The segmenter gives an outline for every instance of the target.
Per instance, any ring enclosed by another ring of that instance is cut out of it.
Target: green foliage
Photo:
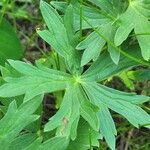
[[[148,102],[150,98],[146,96],[123,92],[110,88],[103,84],[108,78],[121,73],[141,64],[149,66],[150,53],[149,49],[149,34],[142,34],[149,31],[149,1],[141,1],[135,0],[128,3],[100,0],[88,0],[91,2],[84,5],[74,1],[70,1],[69,5],[63,2],[52,2],[53,6],[65,13],[61,17],[56,10],[50,5],[43,1],[40,2],[40,9],[46,24],[47,28],[42,31],[38,30],[37,32],[56,52],[62,60],[63,68],[55,66],[49,67],[39,60],[34,65],[20,61],[8,60],[8,64],[1,68],[3,82],[0,88],[0,95],[3,104],[4,99],[12,101],[9,105],[7,112],[0,121],[0,144],[2,149],[6,150],[18,148],[21,150],[72,150],[77,149],[82,150],[86,150],[101,146],[98,141],[104,138],[108,145],[112,150],[116,150],[116,139],[117,131],[114,120],[112,116],[112,110],[128,120],[131,124],[137,128],[141,127],[150,128],[150,115],[140,107],[144,102]],[[61,90],[64,94],[61,100],[60,108],[49,120],[46,124],[40,124],[37,131],[30,131],[30,127],[34,128],[34,125],[42,122],[42,111],[36,111],[41,107],[44,94],[51,93],[55,94]],[[91,29],[89,34],[83,40],[81,29]],[[17,106],[15,99],[19,96],[24,97],[21,104]],[[137,44],[133,44],[134,40],[129,34],[134,29]],[[140,76],[145,76],[149,78],[144,71],[142,75],[138,73],[137,78],[143,78]],[[79,18],[83,19],[83,24],[79,22]],[[143,59],[141,56],[139,48],[141,48]],[[78,10],[83,8],[83,14]],[[84,50],[83,54],[78,50]],[[50,64],[55,64],[51,60]],[[142,18],[142,24],[140,21]]]
[[[150,60],[150,55],[149,46],[150,46],[148,41],[150,40],[150,25],[149,20],[148,22],[149,16],[150,2],[146,1],[147,0],[143,1],[133,0],[135,1],[130,1],[129,5],[125,13],[120,16],[119,20],[121,23],[120,22],[120,26],[117,30],[114,41],[117,46],[121,44],[128,36],[130,32],[134,29],[135,35],[138,41],[141,48],[143,58],[146,60]]]
[[[0,64],[3,65],[4,65],[5,61],[8,59],[20,59],[22,57],[23,53],[23,51],[19,40],[14,30],[10,24],[9,22],[4,19],[0,22],[0,36],[1,34],[0,39]]]
[[[0,137],[1,149],[8,150],[11,143],[20,133],[24,128],[32,122],[33,122],[39,118],[39,116],[33,114],[35,111],[39,106],[42,100],[42,98],[43,97],[39,96],[25,103],[24,103],[17,108],[17,105],[15,101],[12,101],[9,106],[8,109],[7,113],[5,115],[0,121],[0,126],[1,128],[0,133]]]
[[[68,36],[67,31],[65,27],[65,25],[72,30],[72,28],[67,26],[71,26],[71,24],[72,22],[67,23],[64,19],[65,24],[64,26],[63,21],[62,19],[54,9],[47,4],[43,2],[41,2],[41,11],[44,19],[47,25],[49,30],[39,31],[38,32],[39,35],[55,49],[58,53],[60,55],[65,58],[69,71],[75,73],[81,72],[80,69],[80,58],[77,52],[73,46],[71,44],[69,39],[70,37]],[[69,34],[70,36],[70,31]]]
[[[29,100],[34,97],[40,94],[43,94],[49,92],[53,92],[55,91],[64,89],[67,86],[68,82],[66,82],[70,79],[70,75],[69,75],[65,73],[54,70],[49,69],[44,67],[41,65],[39,65],[39,68],[35,67],[30,64],[27,64],[23,62],[17,61],[9,60],[9,62],[14,69],[19,72],[22,76],[18,78],[11,77],[7,77],[3,79],[8,83],[3,85],[2,84],[0,91],[1,91],[0,94],[1,97],[13,97],[19,95],[26,94],[24,99],[25,101]],[[7,93],[6,89],[10,91],[8,95],[5,93]],[[51,73],[51,77],[50,75]]]

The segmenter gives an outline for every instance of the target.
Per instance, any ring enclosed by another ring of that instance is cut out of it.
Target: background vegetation
[[[57,55],[52,51],[50,46],[43,40],[37,35],[37,30],[44,28],[43,23],[46,27],[39,9],[40,0],[1,0],[0,3],[0,63],[3,67],[7,59],[17,59],[22,60],[26,62],[31,62],[34,64],[36,60],[45,64],[49,67],[53,68],[58,67],[57,60]],[[142,95],[150,96],[150,73],[148,67],[143,65],[139,67],[135,67],[131,70],[127,71],[124,71],[120,74],[116,76],[112,77],[105,81],[105,85],[121,91],[130,92],[134,92],[139,95],[144,94]],[[141,127],[140,129],[135,128],[119,115],[112,112],[112,115],[116,123],[118,133],[117,140],[117,150],[150,150],[150,130]],[[45,124],[51,116],[55,114],[59,105],[59,97],[62,97],[63,93],[57,93],[53,94],[47,94],[44,99],[43,106],[42,124]],[[142,105],[143,109],[150,113],[150,103],[148,102]],[[105,141],[100,141],[101,149],[109,149]],[[3,117],[8,107],[3,107],[1,104],[1,111],[0,117]],[[83,35],[91,32],[88,30],[84,30]],[[0,81],[3,83],[3,80]]]

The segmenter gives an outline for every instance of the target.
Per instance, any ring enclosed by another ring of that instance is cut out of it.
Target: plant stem
[[[150,67],[150,63],[144,61],[140,59],[136,58],[122,50],[122,49],[118,47],[112,42],[108,39],[95,28],[91,25],[87,19],[83,17],[83,18],[87,23],[88,25],[89,23],[89,27],[90,25],[92,29],[103,39],[108,43],[115,49],[121,53],[123,55],[136,62],[143,65]]]
[[[82,20],[83,18],[83,0],[80,0],[80,37],[82,40],[82,28],[83,24]]]
[[[134,129],[131,129],[128,133],[127,141],[125,146],[124,149],[124,150],[128,150],[129,146],[129,142],[131,138],[133,135],[133,133]]]

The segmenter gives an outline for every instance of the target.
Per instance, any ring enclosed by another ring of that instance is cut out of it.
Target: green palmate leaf
[[[99,125],[97,113],[98,109],[97,106],[96,106],[93,104],[89,102],[89,100],[86,95],[81,86],[77,84],[75,90],[73,98],[74,96],[74,103],[76,104],[78,100],[80,102],[80,106],[79,110],[80,114],[89,124],[92,128],[93,130],[98,131],[99,129]],[[74,106],[75,111],[77,111],[76,108],[76,106]]]
[[[116,45],[120,45],[128,36],[130,32],[134,29],[136,35],[135,35],[138,41],[141,48],[143,58],[146,60],[149,60],[150,58],[150,52],[149,48],[150,46],[148,41],[150,40],[150,29],[149,16],[148,16],[150,12],[149,13],[150,6],[150,2],[135,0],[133,1],[131,1],[128,8],[125,13],[121,15],[119,21],[120,19],[120,26],[117,31],[115,37],[115,43]]]
[[[38,32],[39,35],[48,43],[58,52],[58,54],[65,58],[66,62],[67,65],[70,72],[74,72],[78,73],[81,71],[80,68],[80,58],[77,51],[73,48],[68,37],[67,31],[64,24],[62,19],[56,11],[49,5],[45,2],[41,1],[40,8],[44,19],[49,30],[39,31]],[[66,11],[67,15],[73,15],[71,14],[67,14],[72,12],[68,11],[70,12]],[[66,21],[65,22],[65,24],[68,24]],[[75,56],[77,57],[74,57]]]
[[[108,38],[109,40],[109,41],[113,42],[114,40],[115,33],[116,31],[116,27],[114,26],[109,22],[106,24],[104,24],[97,29],[99,30],[93,32],[84,40],[79,43],[76,48],[80,50],[81,49],[85,49],[85,50],[82,57],[81,64],[82,65],[88,64],[87,63],[91,60],[96,58],[94,57],[98,58],[99,55],[106,42],[103,38],[99,36],[98,32],[100,32],[103,36]],[[120,51],[117,51],[114,47],[113,48],[109,42],[107,42],[108,46],[108,51],[110,55],[111,58],[115,64],[118,64],[120,56]]]
[[[9,23],[9,22],[4,19],[3,19],[1,23],[0,24],[0,36],[1,34],[0,39],[0,64],[3,65],[4,65],[5,61],[8,59],[19,59],[21,58],[23,54],[23,50],[22,50],[20,42],[15,32],[12,27]]]
[[[99,127],[97,114],[96,113],[97,107],[93,105],[90,103],[89,102],[79,85],[73,85],[73,87],[69,86],[67,90],[66,88],[66,92],[61,106],[56,115],[54,115],[46,125],[45,127],[45,131],[50,131],[58,127],[57,135],[61,135],[70,136],[73,140],[76,138],[77,126],[79,119],[80,115],[89,123],[94,130],[98,130]]]
[[[134,66],[139,65],[135,62],[134,62],[130,59],[124,56],[122,56],[120,57],[120,61],[118,65],[116,65],[112,62],[110,58],[107,54],[106,52],[100,55],[100,56],[91,66],[83,75],[86,79],[86,80],[97,81],[101,81],[106,79],[107,78],[120,72],[123,70],[128,69]],[[140,56],[137,51],[136,53],[134,52],[133,56],[138,58],[138,56]]]
[[[138,96],[134,94],[130,94],[111,89],[101,85],[96,84],[98,83],[88,82],[84,84],[83,85],[83,86],[89,98],[95,105],[99,106],[100,110],[99,109],[100,125],[100,131],[103,136],[110,147],[111,149],[115,150],[115,139],[116,131],[114,123],[112,119],[108,110],[108,108],[109,108],[118,113],[122,115],[132,124],[136,127],[137,127],[148,124],[150,121],[150,116],[143,110],[136,104],[140,104],[149,100],[150,98],[145,96]],[[146,125],[148,126],[145,127],[150,128],[150,126]]]
[[[7,64],[6,67],[1,67],[2,74],[5,82],[0,88],[0,97],[13,97],[21,95],[25,96],[22,104],[17,107],[15,100],[11,103],[6,114],[0,121],[0,145],[0,149],[8,150],[12,148],[14,149],[19,147],[20,150],[45,150],[49,149],[54,150],[72,150],[76,149],[83,150],[91,149],[100,145],[98,139],[104,138],[110,148],[115,150],[115,137],[117,133],[113,119],[110,114],[109,109],[113,110],[123,116],[132,124],[136,127],[143,126],[149,128],[150,116],[142,109],[138,105],[148,101],[150,98],[145,96],[140,96],[133,93],[127,93],[118,91],[96,83],[104,80],[111,76],[115,75],[122,71],[138,65],[130,59],[136,60],[141,59],[140,54],[136,50],[132,52],[129,45],[126,51],[120,51],[115,46],[115,44],[123,46],[122,42],[126,40],[133,29],[134,29],[139,44],[142,49],[143,57],[148,60],[148,46],[149,35],[147,35],[147,40],[145,40],[146,35],[139,35],[143,32],[149,32],[149,22],[147,18],[149,18],[148,12],[149,4],[147,0],[141,1],[137,0],[131,1],[128,8],[126,9],[127,4],[119,0],[118,3],[114,0],[88,0],[92,3],[85,3],[86,6],[83,6],[83,29],[98,27],[88,37],[79,44],[79,35],[78,31],[80,27],[80,11],[82,6],[77,1],[73,0],[69,4],[60,2],[51,3],[66,14],[62,18],[51,5],[41,1],[40,8],[48,29],[37,32],[46,42],[50,44],[66,64],[67,68],[59,69],[64,71],[64,72],[44,67],[38,62],[35,67],[31,64],[18,61],[8,60],[10,65]],[[38,116],[33,114],[41,105],[43,97],[37,95],[59,91],[63,89],[62,93],[60,107],[54,116],[51,117],[44,127],[44,133],[41,129],[39,125],[38,130],[33,122],[38,119]],[[82,67],[92,60],[96,61],[84,72],[82,72]],[[81,60],[80,51],[76,50],[76,46],[80,50],[85,49]],[[108,53],[103,46],[107,43]],[[30,132],[39,130],[38,135]],[[120,54],[120,53],[127,54],[128,58]],[[1,107],[4,114],[6,108]],[[23,131],[28,131],[28,133],[22,135]],[[9,104],[2,101],[2,104],[7,105]],[[53,68],[58,69],[54,64]],[[51,66],[52,62],[46,66]],[[133,21],[130,20],[135,16]],[[95,8],[95,4],[99,7]],[[133,45],[135,50],[136,45]]]
[[[89,1],[98,6],[102,9],[102,10],[98,12],[106,18],[106,21],[104,22],[99,23],[99,30],[96,31],[99,32],[103,35],[103,36],[108,38],[109,40],[109,41],[114,42],[114,39],[117,27],[118,22],[115,20],[117,20],[120,13],[122,13],[123,9],[122,11],[117,11],[118,8],[113,7],[115,6],[117,7],[117,5],[112,6],[114,2],[110,1],[103,1],[95,0],[93,1],[89,0]],[[101,41],[106,41],[96,33],[97,37],[96,35],[94,42],[91,38],[91,41],[84,46],[85,48],[85,54],[87,54],[87,55],[83,55],[82,62],[83,60],[83,65],[88,63],[92,58],[93,60],[94,55],[99,55],[100,51],[103,47],[105,43],[101,44]],[[112,59],[115,64],[118,64],[120,55],[120,52],[116,50],[116,49],[112,47],[110,43],[107,41],[108,47],[108,52],[109,52]],[[83,20],[87,22],[87,20],[90,27],[90,28],[94,28],[95,27],[93,23],[88,20],[90,19],[86,18],[83,18]],[[82,45],[84,42],[84,41],[88,41],[89,37],[93,34],[91,34],[83,41],[81,43]],[[90,48],[91,50],[90,52],[89,50]],[[99,41],[100,43],[96,42]],[[100,46],[97,46],[98,44]],[[80,46],[80,44],[78,45]],[[96,46],[94,46],[95,44]],[[78,48],[80,49],[80,47]],[[87,56],[87,58],[85,57]],[[89,46],[89,49],[88,48]],[[88,51],[88,54],[87,53]]]
[[[102,22],[96,27],[99,27],[106,24],[107,21],[107,23],[111,23],[110,27],[108,27],[106,31],[109,32],[109,31],[113,31],[114,33],[109,36],[103,35],[103,30],[99,31],[104,37],[107,37],[108,41],[108,50],[113,61],[117,64],[119,60],[119,52],[114,48],[110,46],[110,42],[114,42],[117,46],[121,45],[123,41],[125,41],[128,37],[131,31],[134,29],[137,38],[142,52],[142,55],[145,60],[149,60],[150,55],[149,46],[149,32],[150,24],[147,17],[149,13],[148,9],[150,9],[149,2],[142,1],[142,2],[137,0],[131,1],[125,12],[125,9],[127,5],[126,3],[124,6],[122,2],[122,6],[120,4],[120,8],[122,7],[122,11],[115,11],[119,9],[118,8],[115,1],[110,1],[104,2],[106,1],[94,0],[95,1],[88,0],[101,8],[101,12],[99,12],[107,18],[107,19],[106,23]],[[95,26],[88,19],[83,16],[83,20],[87,21],[90,26],[90,28],[94,28]],[[94,53],[96,51],[96,47],[94,47]],[[87,58],[89,59],[86,63],[92,58]],[[93,41],[89,42],[93,44]],[[144,14],[142,12],[143,10]],[[145,26],[144,27],[144,28],[141,27]],[[86,49],[87,51],[87,46]]]
[[[70,78],[68,74],[54,70],[46,68],[40,65],[37,66],[39,67],[35,67],[30,64],[18,61],[14,61],[10,60],[9,62],[11,66],[21,74],[23,75],[19,78],[7,77],[4,79],[7,83],[1,86],[0,89],[0,96],[3,97],[12,97],[25,94],[25,101],[26,101],[32,98],[37,95],[45,93],[52,92],[65,89],[67,85]],[[7,92],[8,90],[9,92],[9,93]]]
[[[41,77],[49,78],[52,79],[56,79],[61,80],[59,79],[64,79],[64,75],[66,78],[70,77],[70,75],[63,72],[58,71],[56,70],[50,69],[38,63],[37,64],[36,63],[37,67],[33,66],[32,64],[19,61],[9,60],[8,59],[9,64],[16,70],[23,75],[34,76],[39,76],[39,73]]]
[[[76,140],[70,142],[69,146],[68,146],[67,150],[71,150],[75,149],[82,150],[86,150],[90,148],[92,146],[98,147],[99,145],[99,141],[97,141],[101,138],[98,132],[97,132],[92,129],[91,128],[84,120],[80,120],[78,128],[78,132]]]
[[[85,40],[78,44],[77,49],[85,49],[85,50],[82,57],[81,64],[82,66],[86,64],[91,60],[96,60],[100,54],[100,53],[106,42],[104,39],[100,38],[98,34],[96,32],[92,32],[94,33],[90,33],[92,34],[88,36]],[[112,30],[114,30],[113,27],[111,31],[111,27],[110,24],[105,25],[101,26],[99,31],[102,31],[103,36],[106,36],[110,38],[110,40],[114,40],[113,39],[114,34]],[[108,45],[108,52],[109,52],[112,59],[115,64],[118,64],[120,56],[120,52],[118,51],[109,44]],[[108,27],[109,25],[110,29],[108,31]]]
[[[60,127],[59,131],[58,132],[59,136],[60,134],[65,135],[67,134],[68,137],[68,135],[67,131],[68,132],[66,128],[68,127],[68,122],[69,124],[74,122],[79,116],[79,102],[77,98],[76,105],[75,104],[76,108],[76,112],[75,113],[74,102],[74,96],[73,98],[74,94],[74,87],[69,86],[66,90],[66,92],[62,103],[60,108],[56,114],[56,115],[53,116],[46,125],[44,130],[46,131],[50,131],[58,127]],[[73,114],[75,118],[70,118],[71,114]],[[68,128],[71,128],[71,124],[70,127]]]
[[[59,15],[52,7],[45,2],[43,1],[41,1],[40,8],[44,19],[48,27],[49,31],[52,35],[52,37],[56,39],[57,42],[58,40],[61,47],[62,45],[62,49],[65,51],[60,51],[60,54],[64,56],[64,54],[67,50],[64,49],[69,45],[67,36],[65,27],[64,27],[62,18]],[[57,27],[57,31],[56,29]]]
[[[132,1],[127,5],[127,4],[127,2],[117,1],[119,2],[113,1],[106,1],[108,2],[97,0],[88,0],[101,8],[101,11],[100,11],[94,7],[90,8],[86,6],[83,6],[83,29],[88,28],[100,27],[101,26],[111,22],[111,27],[106,28],[108,29],[106,30],[110,32],[112,27],[112,29],[117,27],[116,33],[114,32],[113,41],[112,38],[108,36],[106,36],[107,38],[113,42],[114,41],[117,46],[121,45],[123,41],[127,39],[130,33],[133,29],[135,29],[135,33],[139,43],[142,51],[142,55],[145,60],[149,60],[150,55],[149,52],[149,42],[145,42],[145,41],[149,41],[149,29],[150,27],[148,19],[149,17],[149,10],[150,8],[149,1],[140,1],[136,0]],[[113,61],[117,64],[119,60],[119,52],[115,52],[117,51],[111,47],[108,47],[108,50]],[[85,55],[90,53],[90,51],[86,46],[86,51],[84,55],[83,54],[82,64],[84,65],[94,57],[93,54],[89,55]],[[75,17],[76,27],[79,26],[79,6],[77,2],[75,6],[74,5],[75,13],[74,11]],[[93,44],[93,48],[91,50],[92,51],[96,54],[99,52],[97,44],[94,45],[94,41],[89,42]],[[142,28],[144,24],[145,28]],[[89,23],[86,22],[87,19]],[[59,6],[59,3],[56,4]],[[96,40],[95,38],[95,42],[96,44]],[[127,6],[129,7],[126,9]],[[103,32],[102,30],[101,33]]]
[[[89,83],[91,87],[91,89],[88,85],[88,90],[86,86],[86,89],[89,94],[90,97],[91,94],[91,100],[92,98],[94,102],[98,104],[100,100],[100,102],[101,102],[111,109],[121,114],[122,115],[126,118],[127,118],[130,123],[137,127],[140,125],[142,125],[147,124],[150,120],[150,116],[143,110],[138,106],[135,104],[139,104],[149,100],[149,97],[138,96],[131,94],[121,93],[121,94],[115,90],[111,90],[112,93],[115,93],[115,97],[114,94],[111,94],[110,96],[110,89],[108,89],[104,86],[103,86],[96,84],[92,84],[92,85]],[[95,95],[95,99],[93,96]],[[91,92],[89,93],[89,90]],[[148,126],[147,126],[148,128],[150,127]],[[92,94],[93,92],[94,94]]]
[[[39,118],[39,116],[33,114],[39,106],[41,104],[43,96],[38,96],[33,99],[27,102],[22,104],[18,109],[15,101],[14,101],[11,103],[6,114],[0,121],[0,137],[1,149],[7,150],[9,147],[9,145],[20,132],[21,131],[28,125],[32,122],[33,122]]]

